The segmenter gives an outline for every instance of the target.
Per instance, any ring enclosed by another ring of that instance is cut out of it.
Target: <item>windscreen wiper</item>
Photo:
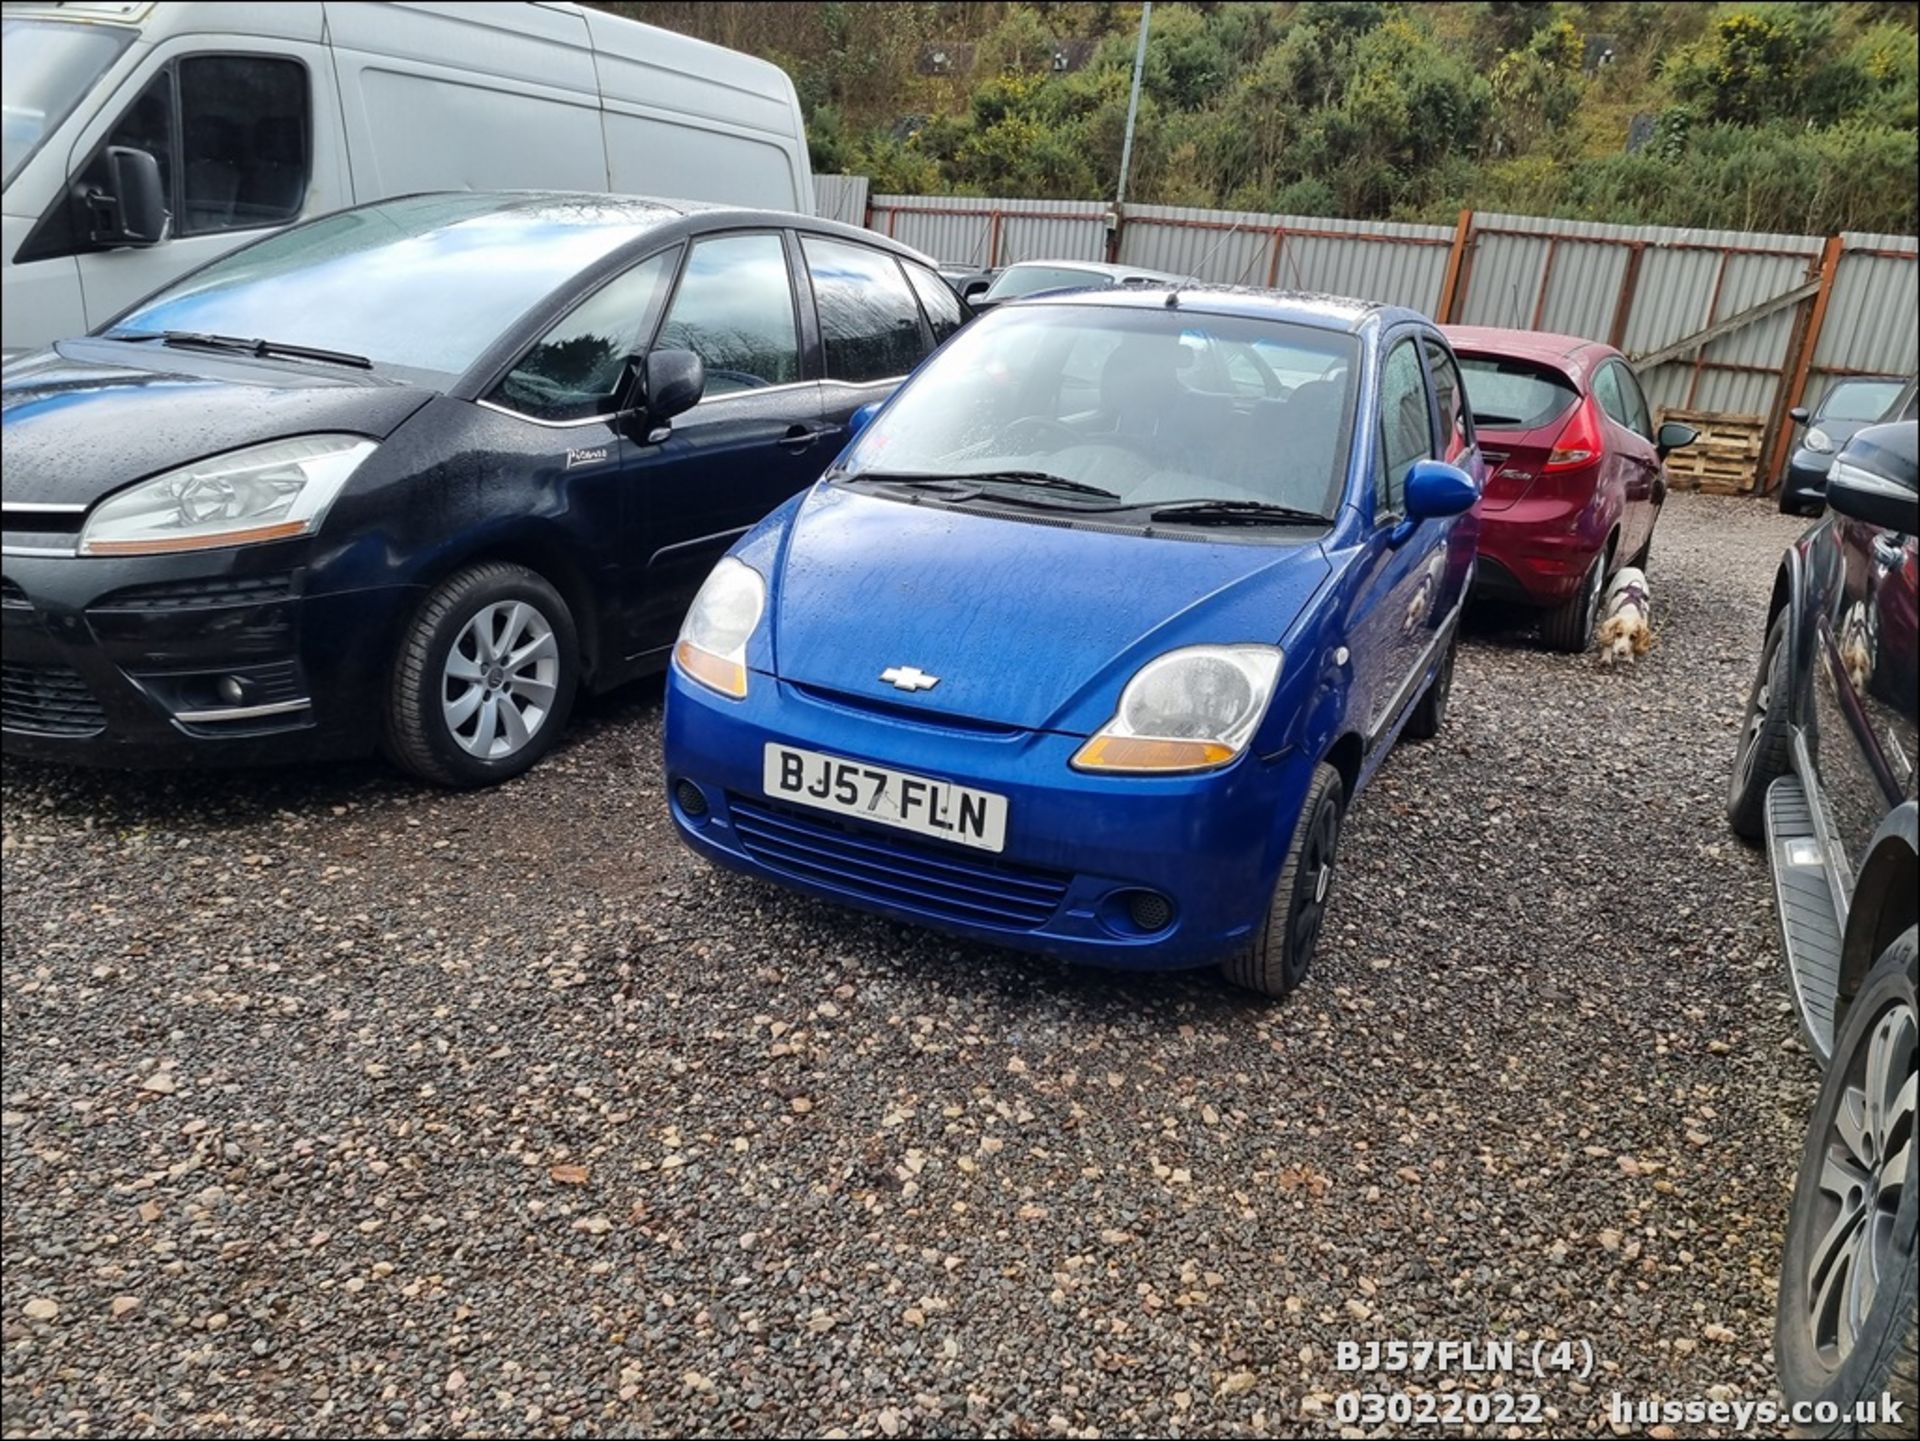
[[[1204,500],[1159,506],[1149,513],[1148,520],[1155,522],[1169,521],[1190,524],[1267,524],[1324,525],[1331,524],[1328,517],[1318,513],[1262,501]]]
[[[273,341],[259,338],[248,338],[172,330],[160,333],[161,341],[170,347],[224,351],[248,354],[258,358],[267,358],[275,356],[314,360],[366,369],[372,369],[372,361],[364,356],[327,349]]]
[[[986,484],[1000,484],[1047,489],[1085,495],[1103,500],[1118,501],[1122,498],[1117,493],[1086,483],[1040,471],[1018,470],[984,470],[972,472],[906,472],[862,471],[840,477],[846,480],[871,481],[877,483],[930,487],[947,486],[965,487]]]

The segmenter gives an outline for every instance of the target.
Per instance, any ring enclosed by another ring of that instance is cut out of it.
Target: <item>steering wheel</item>
[[[1083,443],[1085,437],[1068,425],[1051,417],[1032,415],[1015,420],[1006,427],[1002,439],[1011,449],[1036,450],[1049,454],[1064,447]]]

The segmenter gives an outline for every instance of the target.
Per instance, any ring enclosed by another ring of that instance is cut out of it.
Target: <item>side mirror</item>
[[[857,437],[868,425],[880,409],[880,402],[871,402],[856,409],[849,418],[847,432],[849,441]]]
[[[1793,406],[1788,413],[1788,417],[1794,425],[1808,425],[1812,415],[1806,406]]]
[[[1660,426],[1656,435],[1656,448],[1662,459],[1673,450],[1690,446],[1699,439],[1699,430],[1681,423],[1668,421]]]
[[[1825,491],[1826,504],[1833,512],[1876,527],[1908,535],[1920,534],[1920,466],[1916,466],[1916,427],[1912,421],[1872,426],[1859,432],[1836,457],[1829,471]]]
[[[1405,486],[1405,511],[1409,520],[1418,521],[1456,516],[1470,510],[1480,498],[1480,488],[1469,474],[1461,468],[1438,460],[1427,459],[1416,462],[1408,473]]]
[[[962,298],[971,303],[977,303],[986,293],[990,286],[990,282],[982,280],[975,280],[967,284],[962,291]]]
[[[705,381],[705,367],[703,359],[693,351],[681,349],[661,349],[651,352],[646,358],[642,369],[643,383],[640,405],[650,430],[665,430],[672,418],[693,407],[701,399]]]
[[[151,153],[134,147],[110,146],[104,154],[110,189],[89,188],[81,198],[90,215],[89,235],[93,243],[114,246],[143,247],[159,244],[166,238],[169,220],[159,164]]]

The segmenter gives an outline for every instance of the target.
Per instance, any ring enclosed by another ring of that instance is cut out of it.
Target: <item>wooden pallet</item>
[[[1693,489],[1712,494],[1747,494],[1757,489],[1766,421],[1764,417],[1677,409],[1663,410],[1660,422],[1674,421],[1690,425],[1701,433],[1695,444],[1668,454],[1665,465],[1673,488]]]

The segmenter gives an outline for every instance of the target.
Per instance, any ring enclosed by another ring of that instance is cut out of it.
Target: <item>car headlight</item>
[[[1822,429],[1816,426],[1810,429],[1804,438],[1804,443],[1807,449],[1821,454],[1832,453],[1835,447],[1830,436]]]
[[[328,434],[274,441],[210,457],[140,482],[109,497],[92,511],[82,530],[78,548],[81,555],[144,555],[240,546],[295,537],[316,531],[328,508],[359,465],[377,448],[377,441],[354,435]]]
[[[1276,687],[1284,657],[1277,647],[1261,645],[1193,646],[1162,654],[1138,671],[1123,690],[1114,717],[1080,749],[1071,762],[1076,769],[1141,772],[1199,771],[1226,764],[1242,753],[1254,734]]]
[[[685,618],[675,650],[675,661],[684,674],[718,692],[737,699],[747,695],[748,675],[745,659],[746,645],[764,613],[767,586],[758,572],[732,556],[722,558],[700,588]]]

